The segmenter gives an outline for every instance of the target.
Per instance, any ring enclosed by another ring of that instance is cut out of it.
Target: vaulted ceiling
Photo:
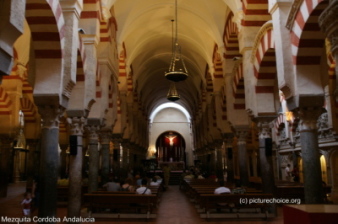
[[[147,111],[150,112],[160,104],[168,102],[166,96],[171,82],[165,78],[164,73],[168,70],[171,58],[172,48],[172,24],[171,20],[175,19],[175,0],[112,0],[106,2],[106,7],[113,7],[111,11],[115,14],[117,25],[117,41],[119,49],[125,48],[127,68],[132,68],[134,88],[137,83],[137,90]],[[223,36],[226,17],[230,11],[229,7],[236,9],[235,1],[228,1],[228,6],[225,0],[177,0],[178,32],[178,42],[182,49],[182,55],[188,70],[189,78],[182,82],[177,83],[177,89],[182,99],[176,102],[184,106],[191,114],[196,110],[201,100],[200,97],[201,83],[206,84],[205,78],[206,68],[213,69],[213,53],[215,46],[223,47]]]

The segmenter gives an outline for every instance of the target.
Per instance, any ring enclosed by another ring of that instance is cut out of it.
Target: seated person
[[[185,180],[189,180],[194,179],[194,176],[189,170],[184,177]]]
[[[147,179],[145,178],[143,178],[141,182],[141,188],[140,186],[137,190],[136,188],[136,193],[139,194],[145,194],[149,195],[153,193],[151,191],[148,187],[147,189]]]
[[[230,189],[224,186],[224,180],[220,180],[219,183],[220,187],[216,188],[214,192],[214,194],[224,194],[231,193]]]
[[[121,186],[119,190],[120,191],[125,191],[134,192],[135,189],[133,185],[132,187],[132,179],[128,178],[122,183],[121,182]]]
[[[151,183],[150,181],[150,186],[159,186],[161,182],[156,179],[158,178],[154,177],[153,176]]]
[[[103,185],[104,189],[105,187],[107,191],[117,192],[120,188],[120,184],[118,179],[116,176],[113,180],[113,178],[110,178],[110,181]]]

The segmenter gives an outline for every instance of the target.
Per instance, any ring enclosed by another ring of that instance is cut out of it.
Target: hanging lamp
[[[180,98],[180,97],[176,89],[175,83],[173,82],[172,82],[167,95],[167,99],[174,102],[175,101],[179,100]]]
[[[181,48],[178,43],[177,30],[178,32],[177,5],[177,0],[175,0],[175,38],[173,35],[172,52],[172,56],[168,72],[165,72],[165,77],[169,80],[174,81],[172,82],[177,82],[185,80],[188,76],[188,72],[181,54]],[[172,26],[172,33],[174,33],[174,26]],[[171,21],[174,22],[174,20]]]

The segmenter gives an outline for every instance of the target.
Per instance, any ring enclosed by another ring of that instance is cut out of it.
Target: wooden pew
[[[204,213],[200,214],[201,218],[263,218],[274,217],[276,214],[268,214],[268,208],[274,205],[269,203],[263,200],[273,198],[272,194],[224,194],[220,195],[210,194],[200,194],[200,206],[204,209]],[[227,213],[223,212],[222,214],[220,209],[226,209],[230,212]],[[212,210],[218,210],[220,213],[211,213]],[[236,213],[232,212],[236,209]],[[259,203],[253,203],[257,201]]]
[[[149,195],[127,194],[84,194],[84,205],[88,210],[88,217],[107,218],[155,218],[156,216],[153,211],[157,202],[157,198],[156,195]],[[146,214],[139,212],[146,209]],[[114,213],[111,212],[107,213],[107,210],[113,211]]]

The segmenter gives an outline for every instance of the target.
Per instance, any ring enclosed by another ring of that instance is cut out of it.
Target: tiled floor
[[[274,224],[283,224],[282,211],[280,207],[278,210],[278,217],[270,220],[236,220],[226,219],[209,220],[201,219],[192,203],[188,199],[178,188],[177,186],[171,186],[167,191],[163,193],[158,210],[157,218],[149,221],[140,219],[130,220],[96,220],[95,223],[102,224],[114,223],[129,224],[135,223],[140,224],[200,224],[198,223],[219,224],[223,223],[232,224],[261,224],[265,223]],[[25,183],[20,183],[16,184],[11,184],[9,188],[8,197],[0,199],[0,216],[17,217],[21,217],[21,208],[20,203],[23,198]],[[58,217],[64,217],[67,213],[66,208],[60,207],[57,212]],[[85,208],[82,213],[85,214]]]

